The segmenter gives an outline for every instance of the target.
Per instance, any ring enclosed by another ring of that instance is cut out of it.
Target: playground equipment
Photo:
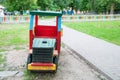
[[[30,23],[29,40],[29,44],[30,54],[28,54],[27,63],[27,69],[31,71],[51,71],[55,72],[57,71],[58,63],[58,59],[60,54],[61,40],[61,35],[62,31],[61,26],[61,19],[62,13],[58,12],[54,12],[40,11],[33,11],[31,12],[30,13],[31,17],[30,18]],[[56,24],[55,26],[45,25],[38,25],[38,22],[39,16],[56,16]],[[35,24],[34,21],[34,16],[35,18]],[[34,29],[33,27],[34,25]]]

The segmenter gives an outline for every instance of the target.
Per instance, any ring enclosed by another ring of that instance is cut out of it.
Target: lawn
[[[105,21],[107,22],[104,21],[102,22],[71,22],[73,23],[69,22],[64,22],[63,24],[78,31],[88,34],[93,36],[107,41],[115,44],[120,45],[120,21]]]
[[[16,45],[27,44],[28,42],[28,36],[29,24],[0,24],[0,47],[7,46]]]

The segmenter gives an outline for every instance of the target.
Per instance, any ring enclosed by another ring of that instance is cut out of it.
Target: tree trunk
[[[75,10],[76,15],[78,11],[79,10]]]
[[[94,0],[91,0],[91,12],[94,12]]]
[[[110,14],[114,14],[114,9],[115,3],[111,3],[110,10]]]

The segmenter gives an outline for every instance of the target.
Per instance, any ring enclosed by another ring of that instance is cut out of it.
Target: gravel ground
[[[107,80],[106,78],[99,73],[97,72],[93,69],[81,59],[76,54],[75,56],[74,52],[71,52],[71,50],[69,48],[65,47],[61,49],[61,54],[59,58],[59,63],[58,70],[56,74],[48,73],[34,73],[35,78],[31,80]],[[15,50],[13,46],[11,50],[7,52],[7,56],[6,65],[7,65],[5,69],[7,71],[17,71],[21,74],[18,75],[20,76],[14,76],[3,79],[1,80],[24,80],[24,74],[20,73],[20,72],[23,72],[26,68],[26,59],[28,51],[27,47],[29,46],[21,46],[26,48],[22,48],[19,50]],[[29,78],[32,76],[28,76]]]

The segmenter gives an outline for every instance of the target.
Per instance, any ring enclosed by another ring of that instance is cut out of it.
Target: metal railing
[[[68,16],[66,15],[62,16],[62,21],[107,21],[116,20],[120,20],[120,14],[116,15],[74,15]]]

